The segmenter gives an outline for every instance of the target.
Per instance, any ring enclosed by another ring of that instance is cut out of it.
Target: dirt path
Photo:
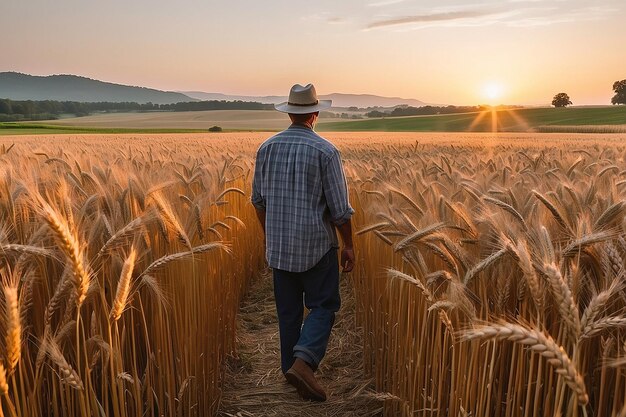
[[[267,273],[254,284],[240,312],[238,335],[238,357],[229,361],[222,400],[218,416],[224,417],[273,416],[287,417],[292,416],[304,417],[311,416],[382,416],[382,404],[371,393],[371,379],[364,376],[362,364],[361,333],[356,327],[354,317],[354,299],[349,281],[346,277],[342,277],[341,289],[342,299],[342,310],[338,313],[326,356],[317,374],[328,393],[328,400],[324,403],[315,403],[301,400],[293,387],[286,383],[280,369],[278,325],[276,317],[271,276]]]

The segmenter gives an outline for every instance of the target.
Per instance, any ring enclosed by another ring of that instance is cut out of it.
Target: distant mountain
[[[88,102],[129,102],[161,104],[196,101],[198,100],[177,92],[168,92],[142,87],[129,86],[99,81],[84,77],[72,75],[35,76],[14,72],[0,72],[0,98],[6,98],[14,100],[50,100]]]
[[[385,97],[367,94],[356,94],[335,93],[326,95],[320,95],[319,99],[331,99],[333,102],[333,107],[348,107],[355,106],[360,108],[375,107],[392,107],[402,105],[407,105],[417,107],[427,105],[423,102],[415,99],[408,99],[396,97]],[[235,100],[248,101],[254,101],[264,103],[274,104],[287,101],[287,96],[246,96],[228,95],[220,93],[211,93],[192,91],[182,91],[181,93],[193,98],[200,100],[220,100],[231,101]]]
[[[171,92],[148,88],[110,83],[74,75],[62,75],[36,76],[14,72],[0,72],[0,98],[6,98],[14,100],[46,100],[92,102],[134,102],[142,104],[150,102],[154,104],[166,104],[204,100],[245,101],[251,101],[272,104],[280,103],[287,100],[287,96],[242,96],[192,91],[186,92]],[[319,99],[332,99],[334,108],[345,108],[353,106],[361,108],[374,107],[389,108],[402,105],[419,107],[427,104],[419,100],[394,97],[385,97],[367,94],[354,94],[335,93],[326,95],[321,95]]]

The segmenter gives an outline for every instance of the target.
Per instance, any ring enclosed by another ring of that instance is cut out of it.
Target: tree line
[[[211,101],[182,102],[171,104],[161,104],[129,102],[82,102],[46,100],[38,101],[32,100],[20,101],[8,99],[0,99],[0,121],[41,120],[57,119],[61,114],[71,114],[77,116],[84,116],[96,112],[157,111],[172,111],[176,112],[185,111],[220,110],[268,110],[273,109],[273,105],[256,102],[210,100]]]

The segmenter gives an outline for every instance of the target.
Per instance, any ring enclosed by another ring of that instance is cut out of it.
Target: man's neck
[[[304,123],[292,123],[291,126],[296,126],[303,127],[308,129],[313,130],[313,127],[311,123],[306,122]]]

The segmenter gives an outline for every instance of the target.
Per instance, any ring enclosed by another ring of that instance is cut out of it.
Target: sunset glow
[[[249,95],[284,95],[293,83],[315,82],[319,93],[358,93],[418,99],[426,103],[468,105],[495,101],[499,104],[548,105],[557,92],[566,91],[576,104],[610,104],[612,82],[625,78],[626,54],[621,53],[626,35],[626,4],[621,0],[568,0],[486,0],[479,2],[460,2],[456,0],[342,0],[260,2],[249,0],[235,2],[183,0],[179,2],[153,0],[90,2],[75,0],[43,1],[43,0],[0,2],[0,25],[6,33],[19,35],[19,41],[0,42],[0,71],[17,71],[36,75],[75,74],[111,82],[177,91],[199,91]],[[506,85],[497,80],[506,73]]]
[[[484,98],[488,100],[488,104],[494,105],[498,103],[497,102],[503,98],[503,93],[504,89],[502,85],[498,82],[489,82],[483,86],[483,94]]]

